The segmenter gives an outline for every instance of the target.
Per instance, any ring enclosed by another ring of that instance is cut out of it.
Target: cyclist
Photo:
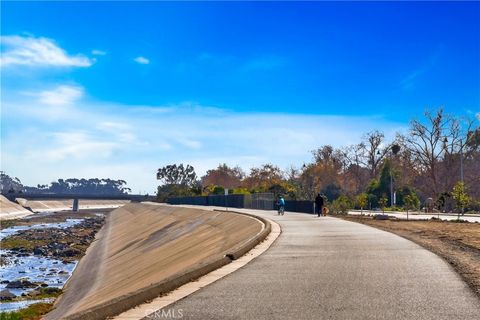
[[[278,207],[278,213],[279,215],[283,215],[284,214],[285,206],[285,200],[283,196],[280,196],[277,203]]]

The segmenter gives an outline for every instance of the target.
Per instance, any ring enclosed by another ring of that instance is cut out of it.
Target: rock
[[[54,287],[45,287],[47,288],[42,288],[41,291],[43,294],[56,294],[61,293],[62,290],[58,288]]]
[[[1,284],[7,284],[11,281],[7,280],[2,280],[0,283]]]
[[[64,250],[58,253],[58,256],[63,257],[73,257],[82,253],[79,250],[71,248]]]
[[[27,296],[31,297],[35,297],[41,294],[41,292],[37,290],[34,290],[29,292],[28,291]]]
[[[33,288],[37,287],[37,285],[27,280],[14,280],[16,281],[11,281],[11,282],[7,284],[6,288],[22,289],[29,288]]]
[[[5,289],[0,291],[0,301],[4,301],[11,300],[17,297],[16,296],[16,295],[10,292],[9,290]]]
[[[36,247],[33,251],[33,254],[36,255],[45,255],[45,251],[44,249],[40,247]]]

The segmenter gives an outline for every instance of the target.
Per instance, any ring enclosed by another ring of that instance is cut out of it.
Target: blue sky
[[[373,129],[380,129],[390,136],[406,128],[410,119],[421,115],[425,108],[444,106],[447,111],[459,114],[476,114],[480,108],[480,3],[383,2],[327,3],[220,2],[198,3],[59,2],[41,3],[2,2],[1,24],[2,46],[2,169],[30,184],[45,183],[60,177],[106,177],[126,179],[135,192],[152,192],[156,185],[155,172],[158,167],[174,162],[192,163],[200,174],[222,162],[247,168],[270,161],[284,168],[310,160],[310,150],[325,143],[340,146],[358,142],[362,134]]]

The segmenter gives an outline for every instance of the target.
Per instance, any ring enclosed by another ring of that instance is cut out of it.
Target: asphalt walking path
[[[287,212],[284,216],[277,216],[271,211],[244,210],[273,220],[280,224],[283,232],[269,250],[237,271],[166,307],[147,317],[161,319],[174,316],[184,319],[391,319],[480,319],[480,301],[447,263],[434,254],[411,242],[396,235],[363,225],[330,217],[316,217],[312,215]]]

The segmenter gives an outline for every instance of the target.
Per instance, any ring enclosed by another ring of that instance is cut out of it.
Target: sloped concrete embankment
[[[25,217],[32,214],[34,213],[26,209],[20,205],[16,203],[12,202],[2,195],[0,195],[0,219],[3,220],[7,220],[21,218]]]
[[[198,209],[142,204],[128,204],[112,212],[107,218],[105,226],[98,234],[97,239],[84,256],[64,289],[64,293],[55,304],[55,309],[47,315],[45,319],[101,319],[118,314],[146,301],[153,299],[214,270],[226,264],[252,248],[266,237],[270,231],[270,224],[259,219],[236,213],[207,211]]]
[[[17,198],[17,200],[23,207],[30,208],[34,212],[43,212],[64,211],[73,210],[73,199],[61,200],[28,200],[20,198]],[[130,202],[129,200],[79,200],[79,209],[94,209],[117,208],[126,204]]]

